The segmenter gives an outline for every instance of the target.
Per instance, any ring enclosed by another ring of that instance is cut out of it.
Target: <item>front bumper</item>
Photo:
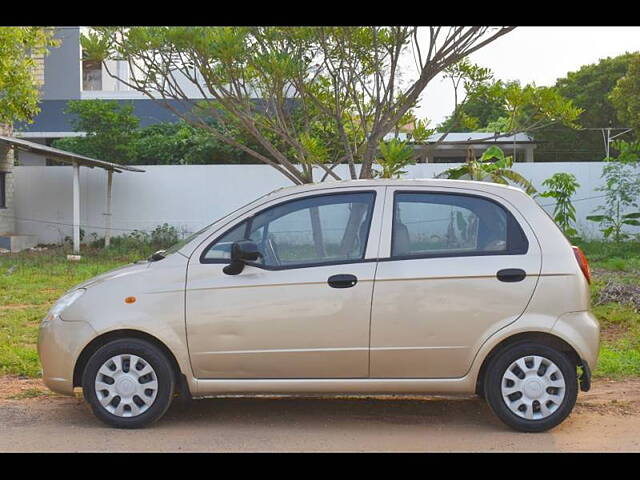
[[[65,395],[73,395],[73,374],[76,361],[82,350],[96,334],[95,330],[85,321],[64,321],[57,317],[42,322],[40,326],[38,344],[38,351],[42,367],[43,380],[46,386],[55,392]]]

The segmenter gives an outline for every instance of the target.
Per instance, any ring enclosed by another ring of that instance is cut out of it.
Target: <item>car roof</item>
[[[335,188],[399,186],[426,187],[465,188],[496,193],[509,191],[523,193],[522,189],[516,187],[490,182],[486,182],[467,180],[436,179],[432,178],[425,178],[423,179],[368,179],[329,181],[320,182],[311,184],[295,185],[286,187],[282,187],[271,192],[267,196],[272,198],[299,193],[316,190]]]

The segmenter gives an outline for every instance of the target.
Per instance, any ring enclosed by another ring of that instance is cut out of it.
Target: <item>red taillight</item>
[[[576,246],[572,246],[576,259],[585,277],[589,284],[591,283],[591,273],[589,265],[586,256],[580,248]]]

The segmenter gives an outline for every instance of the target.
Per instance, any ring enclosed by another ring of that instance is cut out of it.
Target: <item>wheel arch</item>
[[[487,368],[493,358],[502,350],[516,344],[526,342],[536,342],[554,348],[567,355],[576,366],[581,365],[582,361],[578,353],[568,342],[556,335],[549,333],[548,332],[523,332],[515,334],[504,339],[494,346],[484,358],[476,379],[475,393],[484,397],[484,377]]]
[[[119,329],[104,333],[93,339],[82,350],[75,363],[73,374],[73,387],[80,387],[82,383],[82,375],[85,367],[89,359],[97,350],[111,341],[126,338],[135,338],[149,342],[161,350],[166,355],[170,362],[176,376],[176,382],[181,382],[184,376],[184,372],[182,372],[179,364],[173,352],[160,340],[156,337],[143,331],[131,329]]]

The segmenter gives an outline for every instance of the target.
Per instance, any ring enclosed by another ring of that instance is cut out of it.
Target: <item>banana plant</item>
[[[463,179],[497,183],[507,185],[511,183],[515,184],[521,187],[530,195],[535,195],[537,191],[530,181],[512,169],[514,161],[512,156],[505,156],[504,152],[498,146],[491,146],[477,159],[474,154],[470,154],[465,164],[461,166],[448,169],[436,176],[436,178],[459,179]]]
[[[376,176],[379,178],[398,178],[407,171],[403,170],[406,165],[415,164],[414,150],[407,142],[395,138],[387,142],[380,142],[379,147],[380,157],[375,161],[383,170],[376,170]]]

